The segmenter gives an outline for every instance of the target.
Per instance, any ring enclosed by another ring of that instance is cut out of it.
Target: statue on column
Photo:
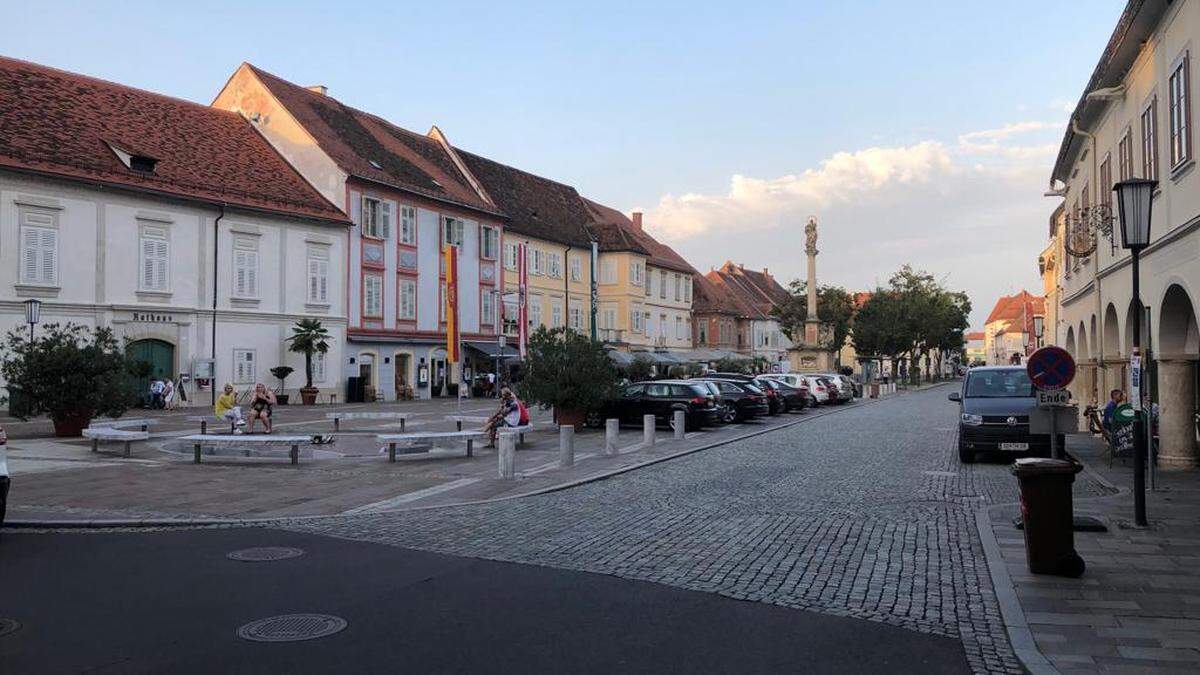
[[[818,254],[817,245],[817,223],[815,217],[810,216],[805,227],[806,241],[806,253],[810,256],[814,256]]]

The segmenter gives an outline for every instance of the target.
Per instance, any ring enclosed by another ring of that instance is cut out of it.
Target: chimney
[[[771,280],[772,278],[769,272],[769,268],[764,267],[763,270],[763,274],[766,279]]]
[[[328,87],[324,85],[312,85],[305,88],[309,90],[324,96],[327,95]]]
[[[641,231],[642,229],[642,221],[643,213],[639,211],[632,212],[632,219],[633,225],[636,230]]]

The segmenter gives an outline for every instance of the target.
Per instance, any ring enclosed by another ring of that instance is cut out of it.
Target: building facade
[[[789,294],[774,278],[767,269],[761,271],[749,270],[728,260],[721,268],[711,271],[705,275],[707,279],[735,298],[743,313],[738,322],[738,351],[752,357],[760,357],[780,368],[787,368],[788,351],[793,345],[782,330],[782,326],[773,313],[778,305],[788,300]]]
[[[1200,335],[1195,312],[1200,295],[1200,171],[1196,170],[1195,91],[1200,84],[1194,63],[1200,38],[1200,0],[1129,2],[1074,112],[1051,175],[1052,188],[1062,193],[1066,224],[1057,239],[1066,253],[1055,277],[1062,293],[1057,301],[1056,341],[1074,354],[1081,367],[1072,393],[1082,402],[1104,401],[1107,389],[1129,389],[1129,364],[1133,349],[1133,326],[1139,324],[1150,399],[1159,405],[1159,464],[1166,467],[1194,467],[1197,463],[1197,361],[1200,357]],[[1150,245],[1141,253],[1140,308],[1134,303],[1129,253],[1121,246],[1120,223],[1113,210],[1113,183],[1132,177],[1156,179]]]
[[[214,383],[248,389],[258,382],[278,386],[269,371],[276,366],[291,366],[298,372],[287,381],[293,389],[303,385],[303,356],[289,352],[286,341],[296,320],[318,317],[331,334],[329,353],[317,358],[313,383],[326,394],[338,391],[336,368],[345,339],[344,260],[348,219],[307,183],[242,118],[220,110],[12,59],[0,59],[0,116],[5,131],[0,135],[0,317],[3,330],[26,328],[22,301],[35,298],[42,303],[40,322],[111,328],[133,357],[151,364],[151,376],[179,380],[188,405],[210,405]],[[215,362],[215,376],[198,379],[210,359]]]
[[[1026,357],[1036,349],[1036,340],[1034,332],[1034,316],[1045,316],[1044,298],[1023,290],[1015,295],[1001,297],[995,305],[986,320],[983,333],[984,341],[985,360],[988,365],[1006,365],[1025,362]]]

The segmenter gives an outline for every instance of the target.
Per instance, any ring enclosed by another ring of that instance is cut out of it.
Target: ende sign
[[[1037,403],[1038,407],[1064,407],[1069,405],[1070,401],[1070,392],[1066,390],[1051,390],[1053,391],[1037,390]]]

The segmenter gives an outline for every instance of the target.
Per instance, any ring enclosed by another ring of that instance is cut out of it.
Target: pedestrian
[[[214,405],[214,415],[219,420],[229,421],[234,424],[234,434],[241,434],[245,425],[243,414],[241,407],[236,405],[236,398],[233,386],[227,383],[224,387],[223,392],[217,399]]]
[[[486,397],[490,398],[494,396],[495,392],[496,376],[494,372],[488,372],[486,375]]]
[[[1102,421],[1102,426],[1106,435],[1111,432],[1113,417],[1116,408],[1125,402],[1125,394],[1121,389],[1117,388],[1110,391],[1110,399],[1103,410]]]
[[[499,428],[504,427],[512,428],[521,425],[523,417],[527,421],[527,412],[524,412],[524,406],[516,397],[510,388],[502,387],[500,391],[501,402],[499,408],[487,421],[484,426],[484,431],[488,432],[489,440],[488,448],[495,447],[496,439]]]
[[[162,405],[162,397],[164,386],[163,380],[157,378],[153,378],[150,384],[148,396],[147,407],[151,409],[159,409]]]
[[[176,391],[175,390],[175,385],[172,379],[169,376],[164,382],[164,386],[162,396],[162,407],[167,410],[173,410]]]
[[[272,430],[272,421],[273,407],[277,401],[273,392],[262,383],[256,383],[250,404],[251,412],[250,411],[249,433],[253,433],[256,420],[262,419],[266,433],[270,434]]]

